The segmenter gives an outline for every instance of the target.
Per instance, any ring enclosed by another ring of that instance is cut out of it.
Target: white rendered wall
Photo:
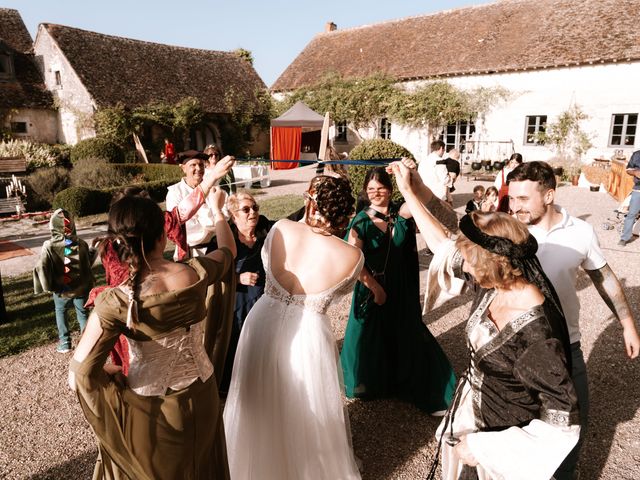
[[[476,140],[497,141],[512,141],[515,151],[521,153],[526,160],[548,160],[556,154],[547,146],[529,145],[524,144],[527,116],[546,115],[549,123],[554,122],[560,114],[576,103],[589,118],[581,123],[582,130],[590,135],[593,146],[583,157],[583,162],[590,162],[595,158],[611,158],[615,149],[622,149],[627,157],[640,147],[640,125],[637,132],[634,146],[609,147],[609,138],[613,114],[640,114],[640,62],[619,62],[619,63],[545,69],[519,72],[441,78],[458,88],[469,90],[479,87],[502,87],[511,92],[511,98],[506,102],[498,104],[481,119],[476,122]],[[414,154],[417,160],[422,160],[429,152],[430,135],[427,129],[415,129],[392,123],[391,140],[402,145]],[[350,126],[346,141],[335,145],[340,150],[349,150],[360,142]],[[377,134],[375,129],[358,129],[358,134],[364,139],[374,138]],[[426,81],[404,82],[403,87],[410,91],[426,83]],[[277,93],[273,97],[280,101],[287,94]]]
[[[478,122],[477,140],[513,140],[515,150],[523,154],[526,160],[546,160],[555,155],[552,150],[544,146],[524,145],[526,116],[537,115],[547,115],[548,122],[552,122],[575,102],[590,118],[581,123],[583,131],[590,135],[593,146],[583,157],[583,162],[589,162],[596,158],[610,158],[616,149],[622,148],[627,156],[640,146],[640,130],[636,132],[635,146],[613,147],[608,146],[612,118],[612,114],[640,113],[640,62],[628,62],[615,64],[582,66],[509,73],[445,78],[448,82],[459,88],[470,90],[477,87],[504,87],[512,93],[512,98],[506,103],[498,105],[487,114],[483,122]],[[420,156],[424,152],[426,143],[409,133],[404,133],[400,126],[392,125],[392,138]],[[410,82],[406,88],[412,88],[424,82]],[[394,139],[394,129],[399,135]]]

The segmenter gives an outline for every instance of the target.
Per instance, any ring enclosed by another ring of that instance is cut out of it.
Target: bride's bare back
[[[293,295],[321,293],[331,288],[352,274],[358,263],[361,253],[359,249],[350,245],[336,237],[320,233],[304,223],[293,222],[288,220],[281,220],[273,227],[275,230],[272,235],[270,257],[271,272],[280,286]]]

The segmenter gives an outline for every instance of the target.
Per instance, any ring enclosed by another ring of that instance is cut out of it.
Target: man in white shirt
[[[194,150],[178,153],[178,162],[186,176],[181,181],[168,187],[168,192],[166,198],[166,210],[171,210],[179,204],[181,200],[193,192],[203,180],[206,162],[210,156]],[[208,195],[205,199],[205,203],[200,207],[196,214],[185,223],[188,244],[190,248],[191,257],[205,255],[209,243],[215,235],[215,227],[216,215],[212,195]]]
[[[446,201],[449,188],[452,184],[452,180],[448,173],[446,166],[436,162],[443,160],[445,148],[444,142],[437,140],[430,144],[431,153],[418,164],[418,171],[423,182],[431,191],[435,196],[441,200]]]
[[[583,440],[588,418],[589,398],[586,367],[580,345],[579,315],[580,309],[576,285],[579,266],[583,268],[593,282],[598,292],[622,325],[624,343],[627,355],[632,359],[637,357],[640,349],[640,340],[628,301],[618,279],[607,263],[600,248],[598,239],[592,226],[586,222],[571,216],[561,207],[554,205],[556,181],[551,167],[544,162],[528,162],[520,165],[511,172],[507,179],[509,187],[509,205],[515,217],[529,226],[529,230],[538,242],[537,257],[559,296],[566,320],[570,337],[572,357],[572,375],[579,403],[581,422],[581,438]],[[555,474],[556,479],[573,478],[579,455],[580,442],[569,455]]]

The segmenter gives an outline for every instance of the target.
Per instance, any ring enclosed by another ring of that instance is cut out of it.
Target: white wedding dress
[[[334,298],[351,291],[364,263],[363,255],[350,276],[324,292],[307,295],[291,295],[274,279],[269,262],[271,242],[277,223],[267,236],[262,252],[266,281],[265,293],[250,311],[243,326],[235,358],[231,383],[224,410],[224,421],[231,478],[235,480],[299,480],[306,479],[321,480],[360,479],[352,448],[347,413],[343,405],[343,382],[336,343],[326,311]]]

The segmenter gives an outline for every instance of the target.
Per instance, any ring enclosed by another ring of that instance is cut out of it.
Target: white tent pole
[[[328,142],[328,138],[330,122],[330,112],[325,112],[324,120],[321,132],[320,146],[319,151],[318,158],[320,161],[324,161],[329,160],[328,155],[328,148],[327,150]]]

